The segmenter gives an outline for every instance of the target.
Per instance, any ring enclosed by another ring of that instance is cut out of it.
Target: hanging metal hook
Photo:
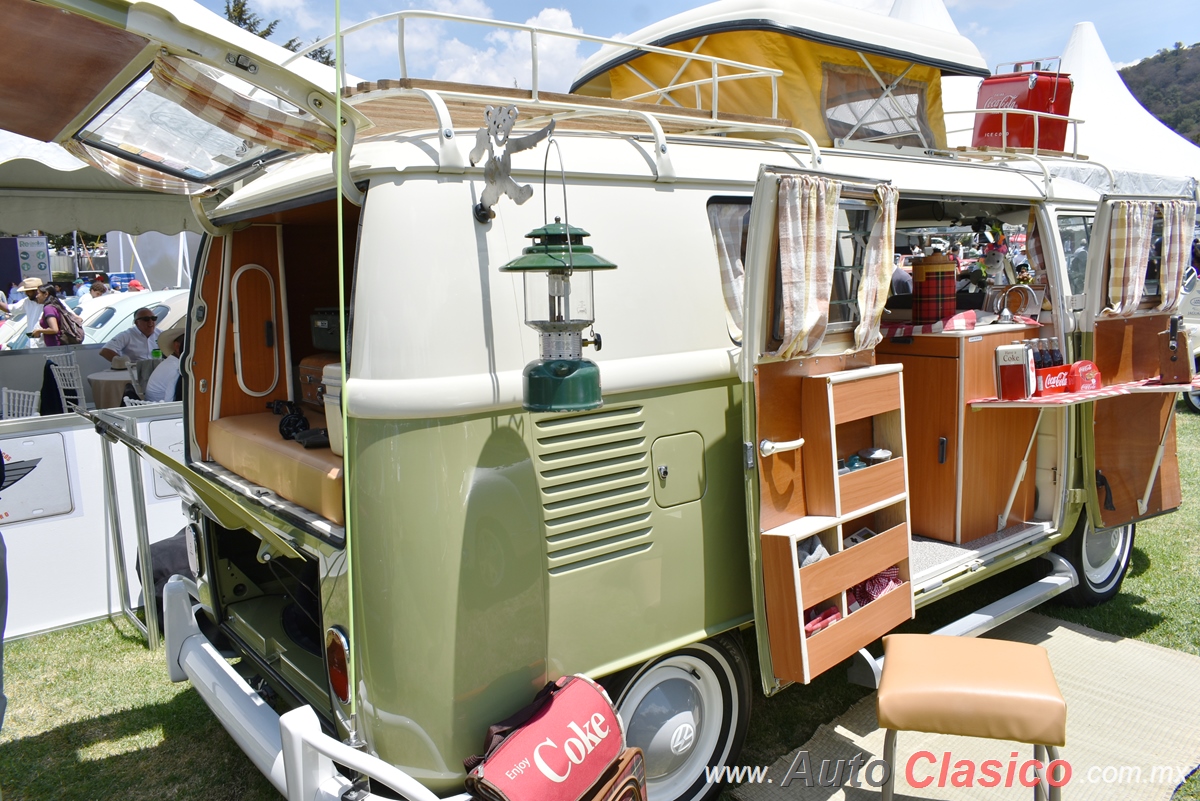
[[[568,211],[565,172],[561,152],[557,139],[552,134],[548,139],[543,168],[543,217],[544,225],[548,225],[547,176],[550,151],[550,145],[553,145],[558,155],[560,174],[560,182],[563,194],[563,219],[567,233],[566,239],[568,255],[568,273],[573,269],[573,254]]]

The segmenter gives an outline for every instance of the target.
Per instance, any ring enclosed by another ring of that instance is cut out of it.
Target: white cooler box
[[[324,388],[324,398],[326,422],[331,451],[338,456],[343,456],[343,434],[342,425],[341,394],[342,376],[340,363],[328,364],[323,368],[322,381]]]

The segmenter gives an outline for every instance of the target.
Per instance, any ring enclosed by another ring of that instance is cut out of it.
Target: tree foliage
[[[260,15],[253,11],[248,0],[225,0],[224,12],[227,19],[242,28],[266,40],[274,33],[281,20],[275,19],[266,23]],[[334,53],[327,47],[321,47],[307,54],[309,58],[328,66],[334,66]],[[302,43],[300,39],[293,37],[281,45],[286,49],[295,52],[299,50]]]
[[[1200,42],[1187,47],[1181,42],[1176,42],[1173,47],[1160,49],[1157,54],[1119,72],[1131,92],[1143,106],[1169,127],[1193,143],[1200,145]]]

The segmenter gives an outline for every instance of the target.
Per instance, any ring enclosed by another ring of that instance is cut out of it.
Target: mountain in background
[[[1200,145],[1200,42],[1186,48],[1182,42],[1177,42],[1173,49],[1162,49],[1157,54],[1138,63],[1120,70],[1120,74],[1130,91],[1143,106],[1162,122],[1193,143]]]

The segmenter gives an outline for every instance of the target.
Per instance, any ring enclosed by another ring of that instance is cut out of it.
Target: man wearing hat
[[[146,385],[145,400],[153,402],[171,401],[176,399],[176,388],[180,379],[180,357],[182,350],[183,325],[179,324],[160,334],[158,338],[158,347],[168,356],[154,370]]]
[[[34,330],[38,328],[43,311],[43,305],[38,302],[36,297],[39,289],[43,283],[40,278],[32,277],[23,280],[19,286],[20,291],[24,294],[25,298],[16,303],[11,304],[0,299],[0,310],[13,314],[23,311],[25,315],[25,332],[29,340],[29,347],[34,348],[44,347],[41,338],[30,336]]]
[[[73,283],[74,289],[74,295],[77,297],[83,297],[88,291],[88,286],[82,278],[76,278]]]

